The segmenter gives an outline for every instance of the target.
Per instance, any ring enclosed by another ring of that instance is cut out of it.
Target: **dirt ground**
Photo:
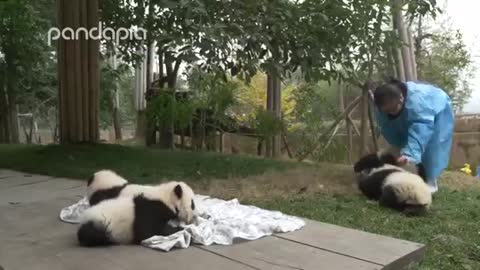
[[[317,193],[340,194],[358,194],[359,192],[356,186],[354,175],[351,166],[332,164],[318,164],[317,166],[313,166],[291,169],[281,172],[270,171],[260,175],[243,178],[236,178],[228,180],[223,179],[213,180],[193,184],[195,189],[200,193],[208,194],[225,199],[236,198],[241,200],[246,199],[261,199],[267,197],[285,197],[295,195],[311,195]],[[469,176],[459,172],[446,171],[442,175],[439,181],[440,188],[445,187],[455,190],[480,189],[480,179]]]

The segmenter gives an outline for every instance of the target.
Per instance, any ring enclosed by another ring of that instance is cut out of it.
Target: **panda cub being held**
[[[357,183],[360,190],[368,199],[372,200],[379,201],[380,205],[386,207],[400,211],[408,215],[418,215],[425,214],[431,206],[432,200],[431,192],[425,181],[423,166],[420,164],[416,166],[415,172],[408,171],[397,164],[395,156],[389,153],[377,153],[364,156],[358,162],[354,164],[354,170],[357,175]]]

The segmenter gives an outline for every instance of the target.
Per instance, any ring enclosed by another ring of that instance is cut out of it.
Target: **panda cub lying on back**
[[[195,215],[194,191],[185,183],[172,181],[155,186],[146,186],[136,185],[128,192],[119,192],[117,188],[122,187],[120,191],[130,184],[111,171],[101,171],[95,174],[88,186],[87,193],[91,200],[96,192],[103,191],[108,191],[103,193],[95,203],[82,214],[77,235],[80,245],[87,246],[100,246],[118,244],[140,244],[144,240],[156,235],[167,236],[184,229],[170,225],[170,221],[174,220],[189,224],[193,222]]]
[[[354,166],[354,170],[358,177],[358,186],[361,192],[369,199],[379,201],[380,205],[400,211],[408,215],[418,215],[426,213],[432,202],[432,196],[430,190],[425,182],[424,171],[421,164],[417,165],[415,173],[408,171],[397,164],[395,156],[388,153],[376,153],[362,157]]]

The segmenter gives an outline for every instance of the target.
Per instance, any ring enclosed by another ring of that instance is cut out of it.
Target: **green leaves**
[[[119,6],[115,0],[106,0],[103,17],[108,26],[115,28],[137,25],[147,29],[149,37],[156,40],[162,51],[171,51],[175,57],[181,58],[189,66],[199,63],[203,71],[221,70],[226,73],[234,74],[248,81],[259,69],[283,77],[300,67],[307,78],[312,80],[333,79],[346,74],[357,74],[358,79],[366,77],[372,72],[371,63],[366,69],[360,67],[360,63],[374,61],[376,53],[385,42],[387,37],[385,30],[389,25],[390,0],[349,0],[345,1],[329,0],[320,1],[316,0],[295,1],[279,0],[247,0],[243,1],[187,0],[176,1],[168,0],[135,0]],[[421,14],[435,13],[434,2],[427,0],[405,1],[409,14]],[[120,46],[125,60],[136,62],[135,53],[139,46],[146,45],[140,41],[124,40]],[[140,16],[150,9],[149,16]]]
[[[459,30],[454,31],[445,27],[441,30],[431,35],[431,40],[424,40],[422,48],[418,56],[417,61],[419,68],[419,79],[427,81],[436,84],[449,94],[452,99],[454,109],[457,111],[461,110],[471,96],[472,90],[469,80],[473,75],[473,62],[469,51],[463,41],[462,35]]]

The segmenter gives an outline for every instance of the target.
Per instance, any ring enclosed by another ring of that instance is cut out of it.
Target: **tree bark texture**
[[[62,38],[58,40],[58,62],[59,96],[60,140],[61,144],[88,142],[90,143],[98,142],[99,136],[99,40],[90,37],[86,39],[85,32],[79,31],[78,38],[67,40]],[[89,30],[94,27],[98,28],[99,19],[98,10],[98,0],[57,0],[58,21],[58,25],[61,30],[68,26],[75,31],[79,27],[84,27]],[[92,31],[94,35],[99,35],[98,31]]]

